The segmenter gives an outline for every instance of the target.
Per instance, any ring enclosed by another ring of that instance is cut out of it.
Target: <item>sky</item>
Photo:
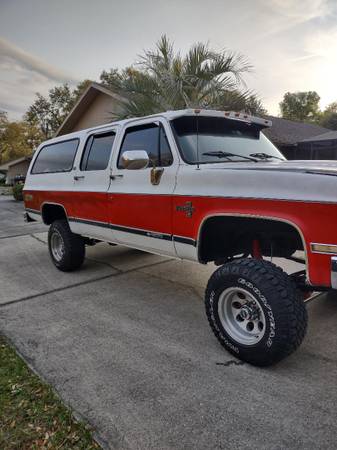
[[[72,86],[84,79],[98,80],[102,70],[114,67],[121,68],[133,64],[144,50],[152,48],[164,32],[174,43],[175,48],[183,53],[195,42],[207,42],[217,51],[227,49],[238,52],[246,56],[255,70],[245,76],[247,86],[259,95],[270,114],[279,115],[279,104],[285,92],[316,90],[321,98],[321,108],[337,99],[337,0],[129,0],[0,0],[0,110],[6,110],[11,119],[19,120],[33,100],[37,91],[45,95],[51,87],[66,82]]]

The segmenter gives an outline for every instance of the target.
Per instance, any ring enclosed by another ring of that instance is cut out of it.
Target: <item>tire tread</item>
[[[279,342],[277,346],[277,350],[266,355],[256,354],[252,351],[252,356],[248,362],[256,365],[263,366],[270,365],[279,361],[294,352],[300,345],[306,333],[307,327],[307,311],[305,306],[293,280],[279,267],[269,261],[259,260],[251,258],[236,260],[226,264],[217,269],[209,279],[205,295],[205,302],[207,318],[213,332],[222,345],[228,350],[233,353],[230,347],[226,345],[213,321],[209,301],[211,294],[221,283],[224,278],[233,275],[239,275],[247,278],[261,289],[266,297],[273,299],[273,308],[277,309],[278,319],[278,326],[277,333]]]

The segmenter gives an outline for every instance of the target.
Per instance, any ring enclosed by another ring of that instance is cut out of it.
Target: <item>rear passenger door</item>
[[[113,241],[113,233],[109,226],[110,208],[108,192],[110,181],[110,162],[117,129],[113,128],[111,129],[89,134],[86,139],[82,151],[78,153],[76,160],[75,169],[73,172],[73,193],[75,216],[70,219],[72,223],[72,230],[77,233],[99,239]]]

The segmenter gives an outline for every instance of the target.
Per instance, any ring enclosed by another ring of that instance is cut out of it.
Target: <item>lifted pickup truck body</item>
[[[337,163],[330,161],[287,161],[262,133],[263,128],[272,125],[269,121],[237,113],[197,110],[184,110],[165,113],[143,118],[129,119],[55,138],[42,144],[33,157],[24,189],[24,200],[28,220],[43,220],[48,226],[57,221],[65,221],[71,232],[86,243],[105,241],[173,257],[206,263],[210,261],[235,267],[244,260],[260,261],[263,267],[263,256],[293,258],[296,251],[303,251],[306,272],[292,278],[303,291],[337,288],[337,238],[336,233],[337,213]],[[208,314],[213,330],[222,344],[230,351],[255,364],[264,365],[280,360],[280,356],[262,360],[243,355],[242,348],[254,347],[255,343],[237,335],[231,324],[223,334],[221,318],[213,318],[210,303]],[[65,249],[61,231],[49,241],[52,259],[62,271],[75,268],[57,261],[57,253],[53,252],[53,245],[58,247],[61,260]],[[269,325],[260,322],[253,333],[263,326],[264,335]],[[263,313],[249,311],[251,318]],[[246,313],[239,308],[241,320]],[[254,303],[254,299],[248,299],[245,304]]]

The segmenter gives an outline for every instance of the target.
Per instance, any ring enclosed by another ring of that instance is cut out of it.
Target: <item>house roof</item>
[[[310,139],[314,137],[322,134],[331,131],[323,127],[313,124],[306,123],[284,119],[272,116],[268,116],[266,117],[272,121],[272,127],[267,129],[263,131],[266,136],[274,143],[280,145],[294,145],[301,141],[306,139]]]
[[[324,133],[313,137],[314,138],[305,139],[300,142],[318,142],[322,141],[335,140],[337,141],[337,131],[331,131],[331,130],[329,131]]]
[[[8,162],[0,166],[0,171],[5,172],[3,171],[8,171],[9,168],[26,160],[30,161],[33,158],[30,156],[24,156]]]
[[[128,101],[121,96],[113,92],[105,86],[95,82],[92,82],[86,89],[82,94],[72,109],[59,128],[55,134],[56,137],[62,134],[66,134],[70,132],[83,113],[90,105],[100,93],[104,94],[111,97],[120,102],[124,102]]]

